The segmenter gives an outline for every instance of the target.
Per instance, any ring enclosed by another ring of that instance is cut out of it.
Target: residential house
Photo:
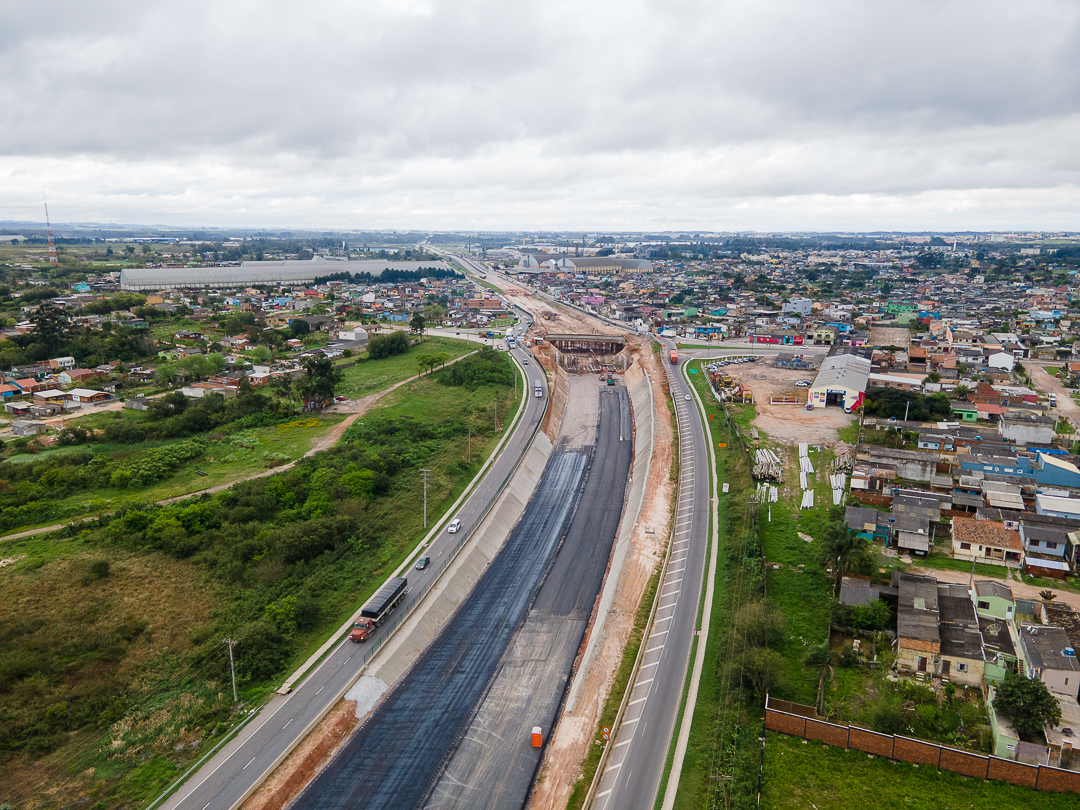
[[[895,572],[893,582],[898,589],[898,611],[897,668],[929,676],[934,674],[941,646],[939,618],[937,582],[935,578]]]
[[[985,663],[982,636],[978,619],[966,586],[961,584],[938,584],[938,596],[940,648],[939,657],[939,670],[941,678],[977,688],[982,687]]]
[[[41,435],[47,432],[47,426],[40,422],[17,420],[11,423],[12,430],[14,435],[22,437]]]
[[[1075,650],[1065,630],[1059,627],[1024,624],[1019,628],[1019,654],[1026,676],[1040,680],[1055,694],[1076,700],[1080,691],[1080,663],[1077,659]]]
[[[66,356],[48,360],[49,367],[55,370],[62,369],[72,369],[76,367],[76,362],[74,357]]]
[[[956,516],[952,520],[953,533],[952,544],[954,557],[967,560],[1002,565],[1019,569],[1023,563],[1023,548],[1018,530],[1007,529],[1003,523]]]
[[[1029,411],[1016,410],[1006,412],[1000,415],[999,429],[1003,438],[1021,445],[1026,445],[1030,443],[1050,444],[1053,440],[1056,422],[1054,418]]]
[[[73,383],[84,383],[100,378],[100,374],[94,370],[80,368],[62,371],[57,375],[57,379],[60,384],[65,385]]]
[[[67,393],[72,402],[85,403],[99,403],[108,401],[112,398],[108,393],[104,391],[81,388],[72,388]]]

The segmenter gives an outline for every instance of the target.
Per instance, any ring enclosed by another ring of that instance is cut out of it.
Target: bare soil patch
[[[839,440],[837,431],[851,423],[853,417],[838,407],[820,408],[808,412],[805,408],[808,389],[796,387],[795,383],[800,380],[812,380],[815,372],[775,368],[771,367],[771,361],[765,360],[758,363],[730,366],[726,370],[740,382],[746,384],[754,394],[756,413],[754,425],[778,441],[788,443],[808,442],[814,444],[823,444]],[[774,397],[791,397],[797,394],[801,405],[774,405],[769,402]]]
[[[355,702],[343,700],[326,716],[242,806],[243,810],[280,810],[288,805],[313,778],[319,773],[349,736],[358,723]]]
[[[870,328],[869,345],[874,346],[893,346],[906,349],[910,346],[911,340],[911,333],[908,328],[900,327],[894,327],[874,326]]]

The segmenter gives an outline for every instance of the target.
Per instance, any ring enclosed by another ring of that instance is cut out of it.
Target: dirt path
[[[371,394],[361,399],[337,403],[325,410],[323,414],[346,413],[350,414],[342,422],[334,426],[325,434],[315,439],[311,448],[298,459],[273,468],[243,476],[228,482],[181,495],[155,501],[156,505],[166,505],[197,496],[216,493],[227,489],[240,482],[268,476],[290,469],[302,460],[331,447],[338,442],[348,427],[367,412],[385,396],[400,387],[419,379],[421,375],[417,374],[399,382],[382,391]],[[71,521],[28,530],[0,537],[1,542],[57,531],[85,519],[77,518]],[[456,362],[474,353],[470,353],[451,361]]]
[[[968,584],[970,577],[969,573],[947,569],[933,569],[914,566],[909,569],[909,573],[936,577],[939,582]],[[993,580],[1000,582],[1010,588],[1014,597],[1037,602],[1042,602],[1040,592],[1047,588],[1025,584],[1002,576]],[[1051,588],[1056,595],[1055,602],[1069,605],[1075,609],[1080,611],[1080,594],[1062,589]],[[977,576],[974,581],[989,580],[987,576]]]
[[[1054,392],[1057,396],[1057,412],[1075,426],[1080,424],[1080,406],[1071,398],[1070,393],[1061,383],[1058,379],[1048,372],[1043,367],[1033,364],[1025,366],[1033,382],[1037,387],[1046,392]]]

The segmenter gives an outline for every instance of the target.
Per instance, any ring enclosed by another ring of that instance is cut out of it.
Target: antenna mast
[[[48,250],[48,258],[50,264],[58,264],[58,258],[54,242],[54,238],[51,229],[51,225],[48,214],[47,203],[43,193],[43,199],[45,206],[47,228]]]

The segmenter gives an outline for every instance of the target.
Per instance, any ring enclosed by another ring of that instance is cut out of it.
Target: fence
[[[888,507],[892,505],[893,499],[891,495],[881,495],[852,489],[848,492],[850,498],[864,505],[879,507]]]
[[[819,740],[826,744],[920,765],[927,765],[981,779],[993,779],[1046,792],[1080,792],[1080,773],[1044,765],[1034,765],[968,752],[927,741],[895,735],[888,735],[844,724],[835,724],[818,719],[813,708],[771,699],[767,695],[765,726],[770,730],[805,739]]]

